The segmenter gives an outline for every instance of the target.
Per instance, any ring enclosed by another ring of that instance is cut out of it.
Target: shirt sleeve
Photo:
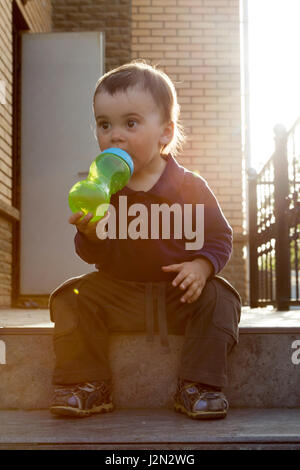
[[[99,264],[100,266],[106,264],[109,257],[109,240],[107,239],[94,242],[89,240],[81,233],[78,230],[74,239],[75,246],[75,250],[78,256],[84,261],[89,264]]]
[[[186,250],[187,259],[190,260],[200,257],[205,257],[211,262],[214,268],[214,275],[220,272],[229,261],[232,251],[233,230],[226,219],[218,202],[213,192],[204,179],[193,174],[188,184],[189,191],[193,202],[193,214],[194,218],[196,209],[195,204],[204,204],[204,237],[202,249],[197,250]]]

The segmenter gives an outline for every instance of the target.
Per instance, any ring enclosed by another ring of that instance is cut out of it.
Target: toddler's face
[[[149,166],[156,159],[161,159],[160,155],[161,147],[170,142],[170,125],[163,123],[161,113],[150,93],[137,87],[133,87],[124,92],[124,91],[111,95],[105,92],[98,93],[95,97],[94,109],[96,122],[97,136],[98,141],[101,151],[111,147],[118,147],[126,151],[132,157],[135,168],[135,174]]]

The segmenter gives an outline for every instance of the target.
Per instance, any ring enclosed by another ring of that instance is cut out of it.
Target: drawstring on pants
[[[169,352],[170,350],[169,345],[167,323],[166,312],[166,282],[161,282],[159,283],[146,283],[145,290],[146,317],[147,337],[147,341],[153,341],[154,337],[154,301],[153,288],[156,287],[157,289],[157,305],[158,321],[161,344],[165,352]]]

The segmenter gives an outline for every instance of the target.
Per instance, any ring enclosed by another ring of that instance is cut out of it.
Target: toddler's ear
[[[160,140],[160,144],[166,146],[164,145],[168,145],[172,140],[174,135],[174,124],[171,120],[165,127],[161,136]]]

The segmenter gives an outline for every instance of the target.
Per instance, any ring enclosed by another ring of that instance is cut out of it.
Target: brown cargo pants
[[[223,277],[215,276],[207,282],[199,298],[194,303],[181,303],[182,290],[168,282],[158,282],[148,283],[125,281],[112,278],[100,271],[67,280],[51,294],[49,303],[51,319],[55,324],[53,340],[56,360],[53,376],[53,384],[67,384],[111,379],[111,372],[108,357],[109,332],[145,332],[149,340],[153,339],[153,334],[159,332],[162,346],[168,350],[168,333],[185,335],[178,377],[219,387],[227,386],[227,356],[238,341],[238,326],[241,310],[241,299],[237,291]]]

